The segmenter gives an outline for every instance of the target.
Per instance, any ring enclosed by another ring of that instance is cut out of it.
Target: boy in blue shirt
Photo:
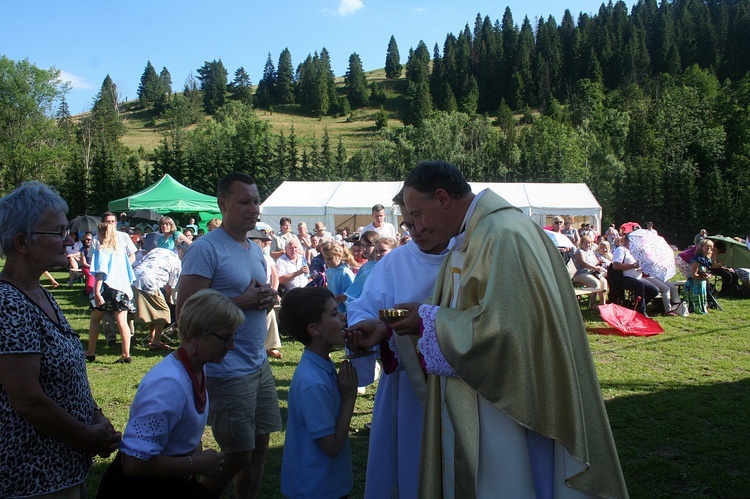
[[[288,418],[282,463],[281,492],[287,498],[303,498],[337,499],[348,495],[353,487],[351,448],[348,433],[357,395],[357,374],[350,362],[342,360],[338,375],[329,354],[336,347],[343,346],[345,339],[346,316],[339,312],[333,293],[324,287],[293,288],[283,296],[278,320],[287,332],[306,346],[293,377],[288,394]]]

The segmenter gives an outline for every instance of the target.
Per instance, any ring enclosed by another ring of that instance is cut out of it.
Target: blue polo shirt
[[[282,463],[281,492],[285,497],[294,498],[337,499],[349,494],[353,486],[352,462],[350,441],[348,436],[338,456],[334,458],[328,457],[315,440],[335,433],[335,429],[342,402],[342,397],[338,389],[336,368],[330,359],[325,359],[305,349],[291,382],[288,397],[288,417]]]

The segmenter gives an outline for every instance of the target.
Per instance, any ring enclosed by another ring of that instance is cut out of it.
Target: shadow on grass
[[[651,393],[619,397],[607,402],[607,410],[631,497],[738,497],[750,488],[750,423],[747,416],[750,412],[750,378],[739,381],[701,386],[667,385],[666,389]],[[634,390],[633,383],[610,383],[601,385],[603,389]],[[643,390],[654,389],[652,384]],[[635,481],[628,477],[639,477]]]

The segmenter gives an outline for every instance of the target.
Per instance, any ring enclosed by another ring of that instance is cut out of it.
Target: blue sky
[[[210,60],[222,59],[231,79],[237,67],[244,67],[254,84],[258,83],[269,51],[275,65],[283,48],[289,47],[295,68],[308,54],[326,47],[331,55],[334,73],[339,76],[346,72],[350,53],[359,53],[365,70],[383,68],[389,36],[395,36],[403,64],[410,48],[424,40],[431,52],[435,42],[442,46],[447,33],[458,34],[468,22],[472,29],[477,12],[494,20],[502,18],[506,5],[510,7],[515,23],[520,26],[526,14],[535,26],[535,19],[552,15],[560,24],[565,9],[569,8],[576,20],[580,12],[597,13],[602,0],[525,0],[496,1],[484,0],[298,0],[291,1],[187,0],[80,1],[76,0],[0,0],[4,21],[0,36],[0,53],[14,60],[26,59],[42,68],[55,67],[63,72],[63,79],[71,81],[71,90],[67,97],[72,114],[77,114],[89,108],[107,73],[117,85],[123,98],[134,99],[142,72],[150,59],[158,73],[165,65],[170,72],[175,90],[180,92],[188,74]]]

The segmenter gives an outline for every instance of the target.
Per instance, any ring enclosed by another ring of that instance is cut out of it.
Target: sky
[[[255,86],[259,82],[269,52],[275,66],[284,47],[290,50],[295,68],[309,55],[325,47],[331,56],[333,72],[338,76],[346,74],[350,54],[358,53],[365,71],[384,67],[388,42],[393,34],[398,45],[402,64],[406,64],[409,48],[415,48],[422,39],[431,53],[436,42],[441,48],[448,33],[458,34],[468,22],[472,31],[477,13],[501,21],[506,6],[510,7],[514,21],[519,27],[526,15],[535,27],[536,20],[551,15],[560,23],[567,7],[576,20],[580,12],[595,14],[602,4],[602,0],[505,0],[264,0],[129,0],[0,0],[0,10],[5,20],[0,31],[0,54],[14,60],[27,59],[40,68],[61,70],[62,80],[71,82],[67,98],[72,115],[89,110],[107,74],[114,80],[123,99],[135,99],[140,78],[149,59],[158,73],[164,66],[170,71],[175,91],[181,91],[187,76],[208,61],[221,59],[232,80],[236,68],[244,67]]]

